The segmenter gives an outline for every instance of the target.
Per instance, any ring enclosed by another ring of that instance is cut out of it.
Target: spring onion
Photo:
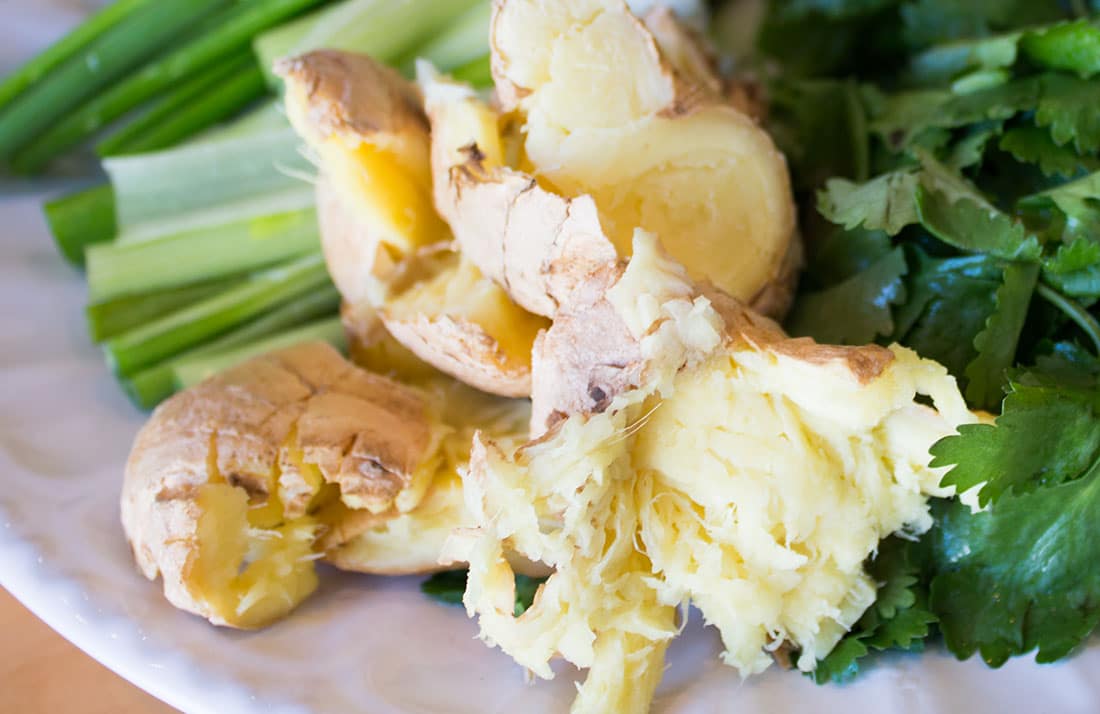
[[[232,5],[211,19],[209,30],[131,75],[66,116],[28,146],[20,150],[11,163],[17,171],[29,173],[38,171],[51,160],[95,133],[114,120],[181,81],[247,47],[252,37],[262,30],[318,4],[321,0],[266,0]]]
[[[263,74],[259,69],[251,52],[243,52],[235,59],[206,71],[179,86],[161,99],[143,115],[110,135],[96,146],[97,153],[103,157],[150,152],[170,147],[237,113],[241,107],[259,99],[267,90]]]
[[[104,352],[110,366],[119,376],[129,376],[144,368],[216,337],[278,306],[322,288],[329,280],[322,257],[318,253],[257,274],[241,285],[131,330],[104,343]]]
[[[264,216],[142,241],[109,243],[90,247],[87,252],[87,275],[90,295],[93,300],[104,300],[118,296],[159,290],[249,271],[319,250],[320,245],[315,208]]]
[[[85,261],[85,248],[90,245],[112,240],[117,232],[114,208],[114,194],[110,184],[104,184],[66,195],[46,203],[43,208],[46,219],[59,250],[68,262],[74,265],[83,266]]]
[[[143,4],[30,86],[0,113],[0,161],[7,161],[28,142],[87,99],[165,47],[213,11],[227,4],[227,0],[159,0]]]

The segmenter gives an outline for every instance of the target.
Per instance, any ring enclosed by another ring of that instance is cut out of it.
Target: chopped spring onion
[[[329,281],[322,257],[318,253],[256,274],[240,285],[131,330],[104,343],[104,352],[110,366],[119,376],[129,376],[146,367],[221,335],[275,307],[300,298],[304,295],[323,288]]]
[[[488,40],[488,29],[490,24],[492,7],[489,2],[480,2],[456,19],[454,23],[400,62],[399,66],[409,76],[415,76],[415,60],[421,58],[429,61],[442,72],[448,72],[480,59],[488,60],[489,49]]]
[[[465,12],[485,0],[345,0],[258,36],[253,43],[262,69],[268,73],[277,59],[321,48],[340,49],[365,53],[382,62],[394,63],[453,24]],[[275,87],[277,80],[270,74],[269,80]],[[487,36],[483,41],[487,48]]]
[[[163,97],[146,113],[107,137],[96,146],[97,153],[102,157],[150,152],[170,147],[235,114],[244,106],[264,96],[267,90],[263,75],[250,51],[239,54],[236,59],[206,71],[179,86]]]
[[[151,4],[154,0],[115,0],[89,17],[70,32],[12,73],[0,85],[0,109],[4,108],[29,87],[39,81],[55,68],[82,50],[99,37],[146,5]]]
[[[255,128],[247,131],[221,130],[208,137],[166,151],[107,159],[103,163],[115,190],[120,241],[143,240],[265,215],[310,207],[314,204],[313,189],[301,177],[315,175],[315,169],[299,152],[300,141],[285,120],[280,118],[281,126],[267,126],[266,112],[260,112]]]
[[[94,134],[114,120],[186,79],[247,47],[252,37],[261,31],[318,4],[322,0],[265,0],[261,2],[233,4],[209,20],[208,27],[198,37],[148,64],[62,118],[28,146],[21,149],[12,162],[16,170],[25,173],[36,172],[61,154]]]
[[[320,247],[316,211],[309,209],[263,216],[142,241],[118,242],[92,246],[87,251],[87,277],[91,299],[99,301],[121,296],[160,290],[250,271],[309,253],[316,253]]]
[[[260,342],[279,337],[288,332],[295,332],[305,323],[332,315],[339,305],[340,297],[335,287],[330,284],[301,298],[280,306],[216,339],[152,367],[140,371],[128,381],[127,390],[131,397],[141,408],[148,410],[180,388],[175,371],[182,365],[192,364],[199,360],[204,360]],[[339,318],[333,318],[338,324]]]
[[[178,388],[188,388],[217,373],[255,356],[301,343],[313,341],[326,341],[342,351],[346,351],[346,339],[341,321],[337,316],[314,322],[300,328],[247,344],[229,351],[185,361],[175,367]]]
[[[46,203],[43,208],[46,219],[59,250],[68,262],[74,265],[83,266],[85,261],[85,248],[90,245],[109,241],[113,239],[117,230],[114,206],[114,194],[110,184],[104,184],[60,197]]]
[[[227,289],[233,285],[245,281],[244,276],[220,279],[151,293],[130,295],[90,304],[86,309],[86,317],[89,333],[94,341],[100,342],[195,302],[205,299]]]
[[[158,0],[143,4],[30,86],[0,113],[0,161],[7,161],[28,142],[87,99],[162,49],[213,11],[227,4],[227,0]]]

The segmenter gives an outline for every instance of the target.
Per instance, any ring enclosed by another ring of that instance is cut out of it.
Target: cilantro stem
[[[1100,323],[1084,308],[1080,304],[1041,282],[1037,284],[1036,290],[1039,295],[1063,312],[1085,332],[1093,343],[1095,352],[1100,356]]]

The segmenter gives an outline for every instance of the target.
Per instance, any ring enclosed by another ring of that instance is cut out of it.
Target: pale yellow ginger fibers
[[[746,676],[770,665],[770,652],[787,642],[799,651],[798,668],[810,671],[874,601],[876,587],[862,567],[884,537],[896,532],[919,534],[931,526],[926,497],[951,495],[938,485],[941,473],[928,467],[928,447],[959,424],[974,421],[946,369],[899,346],[871,352],[882,365],[868,372],[848,351],[785,338],[775,330],[723,338],[723,320],[706,298],[698,296],[681,268],[663,255],[653,237],[638,233],[630,266],[607,295],[647,358],[644,386],[616,396],[604,413],[570,416],[544,437],[509,455],[478,439],[463,486],[476,526],[451,537],[445,556],[471,562],[465,607],[480,619],[481,635],[541,678],[553,677],[548,661],[558,655],[589,672],[572,712],[646,712],[662,671],[664,648],[677,631],[676,608],[693,603],[722,634],[725,662]],[[556,568],[528,612],[513,617],[513,573],[502,555],[506,547]],[[931,397],[939,412],[913,401],[920,393]]]

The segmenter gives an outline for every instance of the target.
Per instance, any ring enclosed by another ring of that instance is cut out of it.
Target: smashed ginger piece
[[[601,295],[553,326],[540,346],[573,344],[581,353],[535,355],[534,368],[551,370],[563,384],[590,384],[601,399],[568,411],[536,400],[535,412],[550,416],[546,434],[510,454],[478,438],[464,486],[477,526],[452,535],[444,555],[471,563],[465,607],[480,620],[481,636],[540,677],[551,678],[550,660],[558,655],[589,672],[572,711],[646,712],[663,668],[664,647],[677,634],[676,609],[692,603],[722,635],[725,662],[746,676],[766,669],[778,647],[795,648],[799,669],[811,670],[875,599],[876,586],[862,567],[882,539],[893,533],[919,534],[931,527],[927,497],[949,495],[928,463],[928,446],[963,423],[975,421],[945,368],[902,347],[834,347],[786,337],[775,324],[718,292],[700,293],[680,266],[662,254],[652,236],[638,232],[630,264],[611,279]],[[511,614],[513,575],[502,553],[510,549],[555,569],[523,616]],[[599,353],[583,354],[584,343],[569,337],[595,329],[586,319],[599,320],[599,329],[628,334],[636,361],[609,367]],[[920,394],[932,399],[935,409],[916,402]]]

